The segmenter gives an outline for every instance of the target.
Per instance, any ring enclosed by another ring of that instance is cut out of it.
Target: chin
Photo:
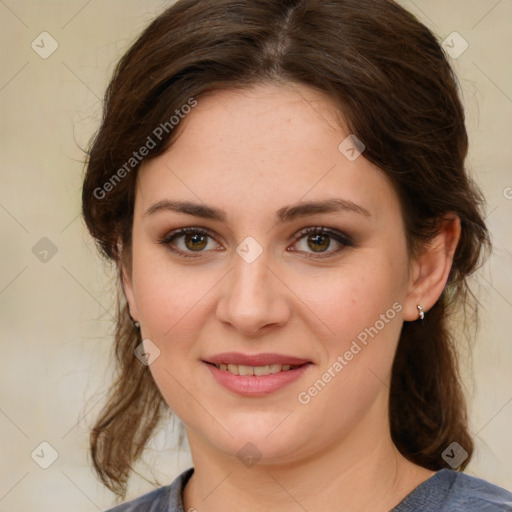
[[[253,412],[249,414],[239,414],[230,421],[223,422],[223,426],[226,430],[216,424],[214,431],[206,425],[194,428],[207,442],[211,447],[228,455],[236,457],[242,462],[248,459],[253,461],[257,459],[259,464],[265,464],[274,465],[284,463],[290,463],[300,458],[300,454],[303,450],[308,438],[313,440],[315,436],[312,430],[309,435],[307,429],[303,429],[288,417],[289,411],[281,411],[280,414],[266,414],[259,412]]]

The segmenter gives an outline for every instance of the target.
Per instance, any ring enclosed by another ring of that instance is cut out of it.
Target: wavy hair
[[[103,254],[119,266],[130,254],[137,165],[127,171],[125,165],[153,131],[190,100],[210,91],[247,87],[262,82],[305,84],[329,96],[351,132],[366,144],[365,157],[388,175],[399,198],[405,224],[409,255],[413,258],[436,233],[441,220],[451,211],[461,219],[461,235],[446,288],[423,322],[404,322],[392,369],[389,410],[392,439],[403,456],[417,464],[435,471],[446,466],[441,452],[455,440],[469,453],[461,469],[470,461],[473,448],[458,368],[457,343],[448,322],[454,312],[471,306],[465,327],[476,321],[477,303],[468,285],[468,278],[482,262],[491,240],[483,219],[484,198],[465,168],[468,144],[463,105],[459,96],[457,79],[435,35],[415,17],[392,0],[179,0],[152,21],[119,61],[105,94],[102,123],[89,148],[82,196],[84,221]],[[124,498],[130,473],[167,407],[148,369],[132,355],[141,340],[139,331],[134,328],[120,287],[115,336],[115,349],[118,373],[108,399],[90,434],[92,459],[100,479],[113,491]],[[148,152],[146,160],[161,154],[172,144],[176,133],[169,129]],[[105,186],[123,166],[125,171],[112,187]]]

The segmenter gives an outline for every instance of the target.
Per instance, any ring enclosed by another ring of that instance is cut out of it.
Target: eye
[[[213,247],[209,246],[209,239],[214,239],[214,237],[207,231],[203,229],[194,227],[188,227],[173,231],[160,240],[159,243],[170,248],[172,251],[176,252],[185,257],[196,257],[206,250],[212,250],[219,246],[212,243]],[[176,240],[180,241],[182,243],[176,243]],[[192,254],[194,253],[199,253],[196,255]]]
[[[326,227],[310,227],[301,231],[295,238],[294,245],[304,241],[306,245],[301,249],[291,249],[292,252],[300,252],[311,258],[322,258],[331,256],[338,253],[345,247],[353,247],[354,244],[351,238],[339,231],[325,228]],[[216,239],[210,232],[204,229],[195,227],[188,227],[172,231],[159,241],[160,244],[165,246],[174,252],[185,257],[200,257],[205,251],[219,249],[218,245],[210,241]],[[331,246],[333,241],[340,247],[335,250],[328,250]],[[313,252],[308,252],[309,248]]]
[[[300,232],[296,239],[295,246],[299,242],[305,242],[304,249],[297,249],[301,252],[305,252],[307,257],[318,258],[328,257],[338,253],[345,247],[353,247],[354,245],[353,241],[346,235],[339,231],[329,229],[322,227],[312,227],[304,229]],[[328,251],[332,244],[333,239],[340,247],[335,250]],[[308,248],[313,251],[309,253]]]

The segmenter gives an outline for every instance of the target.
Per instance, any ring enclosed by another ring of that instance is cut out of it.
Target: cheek
[[[377,327],[385,335],[385,331],[391,331],[386,327],[392,323],[401,323],[401,305],[403,298],[403,277],[389,265],[375,260],[370,264],[362,259],[358,264],[347,266],[335,272],[330,273],[319,279],[315,279],[304,281],[301,290],[301,297],[315,315],[319,317],[326,326],[326,339],[330,341],[329,346],[337,345],[341,348],[369,328],[377,323]],[[390,334],[390,339],[396,339],[396,328]],[[370,274],[368,268],[375,269]],[[381,325],[383,321],[386,328]]]
[[[403,281],[404,277],[399,254],[393,259],[381,254],[374,258],[361,257],[357,263],[340,269],[326,280],[323,287],[304,287],[304,293],[308,295],[305,300],[329,328],[322,340],[323,358],[316,378],[307,384],[312,387],[303,389],[302,403],[312,400],[312,408],[336,418],[335,424],[341,425],[348,421],[345,411],[353,411],[352,421],[356,421],[381,393],[386,393],[397,344],[402,326]],[[333,408],[333,404],[344,404],[341,408]],[[318,379],[328,383],[325,387]]]
[[[201,301],[214,286],[216,280],[213,272],[200,266],[181,266],[171,262],[170,258],[162,248],[156,248],[149,244],[140,243],[134,247],[133,262],[133,278],[135,298],[141,324],[144,328],[143,335],[147,337],[162,340],[191,323],[191,319],[196,309],[200,309]]]
[[[404,277],[399,255],[377,254],[373,251],[368,254],[363,254],[355,261],[336,268],[309,269],[308,273],[284,270],[283,277],[294,293],[287,298],[292,315],[296,314],[300,321],[309,325],[328,353],[341,350],[360,334],[364,339],[364,333],[378,322],[377,328],[382,326],[381,315],[385,315],[385,329],[379,329],[379,336],[396,340],[396,330],[388,329],[389,318],[399,313],[392,305],[402,301]],[[135,246],[133,257],[133,279],[139,317],[144,328],[143,336],[157,340],[173,339],[192,340],[194,333],[207,323],[211,326],[214,321],[215,309],[226,268],[209,265],[183,265],[172,262],[165,252],[148,245],[139,244]]]
[[[360,419],[385,389],[401,327],[400,297],[402,278],[400,258],[370,249],[355,260],[335,268],[283,267],[281,276],[292,292],[281,286],[291,312],[289,323],[283,327],[282,336],[299,336],[306,344],[301,348],[318,358],[319,364],[314,373],[287,397],[286,407],[298,407],[297,423],[289,422],[290,432],[308,432],[321,430],[326,440],[338,435]],[[222,298],[223,278],[230,266],[200,265],[188,266],[172,262],[162,251],[140,244],[133,253],[133,277],[138,310],[144,337],[154,340],[161,350],[161,356],[149,367],[153,377],[169,406],[187,426],[213,433],[212,438],[224,439],[225,433],[200,406],[194,406],[194,397],[199,397],[200,403],[215,404],[211,411],[230,425],[240,425],[239,431],[245,433],[247,417],[243,410],[233,412],[228,403],[221,401],[201,372],[199,358],[205,343],[210,342],[208,331],[219,334],[220,328],[215,315],[217,303]],[[276,410],[268,410],[268,422],[273,425],[282,415],[282,404]],[[330,369],[334,376],[324,388],[315,384]],[[330,418],[330,422],[319,427],[317,418]],[[299,394],[309,400],[306,405],[298,400]],[[261,431],[271,427],[265,424]]]
[[[162,255],[155,255],[155,251],[141,248],[138,254],[134,253],[133,264],[133,281],[143,339],[150,339],[160,350],[159,355],[149,367],[155,382],[171,409],[188,424],[189,421],[196,423],[200,421],[202,412],[190,407],[191,396],[201,396],[201,384],[188,378],[197,368],[200,363],[195,355],[198,349],[195,344],[200,337],[201,328],[208,313],[205,309],[208,297],[219,277],[215,278],[212,271],[198,270],[199,267],[181,268]]]
[[[315,377],[311,379],[301,391],[299,403],[305,404],[305,410],[315,410],[318,415],[332,418],[331,430],[347,428],[357,421],[374,405],[376,398],[387,394],[392,365],[402,325],[402,292],[399,275],[393,273],[390,266],[382,265],[382,272],[367,272],[368,267],[377,269],[375,261],[373,266],[347,269],[326,282],[323,295],[317,288],[310,288],[309,295],[305,300],[328,327],[323,342],[323,357]],[[380,414],[387,414],[384,406]]]

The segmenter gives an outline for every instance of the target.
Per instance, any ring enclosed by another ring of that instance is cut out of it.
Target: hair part
[[[82,196],[84,221],[104,256],[120,265],[129,254],[134,205],[137,165],[132,165],[101,199],[98,192],[133,156],[133,152],[144,146],[150,135],[193,98],[200,101],[201,95],[219,90],[239,89],[269,82],[307,85],[323,93],[335,104],[349,132],[356,135],[366,146],[364,157],[379,167],[392,182],[400,200],[410,257],[414,257],[437,232],[440,220],[454,212],[461,220],[461,234],[445,291],[422,322],[404,322],[392,370],[389,410],[392,439],[401,453],[416,464],[434,470],[447,466],[440,454],[454,440],[469,453],[461,469],[470,461],[473,450],[457,362],[457,344],[447,324],[451,313],[474,300],[467,279],[482,263],[484,250],[490,248],[489,235],[482,216],[484,198],[465,170],[468,143],[463,107],[459,98],[456,77],[434,35],[410,13],[391,0],[204,0],[180,0],[156,18],[144,31],[118,63],[105,95],[103,121],[89,151]],[[141,340],[139,331],[132,326],[124,296],[120,290],[115,339],[118,373],[108,400],[91,433],[91,452],[95,469],[106,486],[123,498],[131,470],[163,414],[165,403],[149,371],[132,354]],[[168,129],[145,156],[146,161],[164,152],[175,141],[177,130]]]

